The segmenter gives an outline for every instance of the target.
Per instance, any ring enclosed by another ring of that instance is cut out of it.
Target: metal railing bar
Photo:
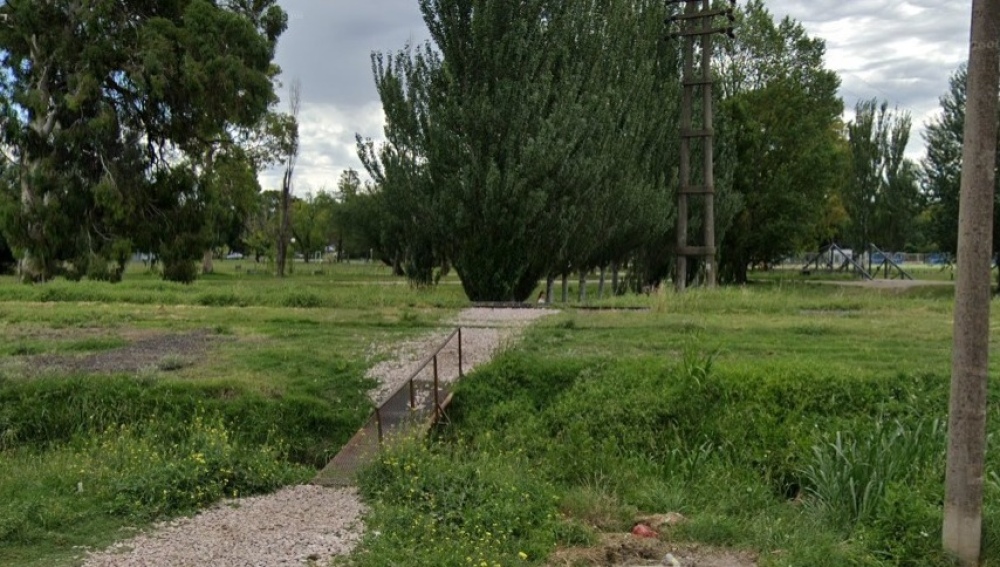
[[[376,408],[374,413],[376,418],[377,425],[378,441],[381,445],[383,441],[383,429],[380,410],[379,408]]]
[[[426,358],[416,370],[412,372],[405,382],[401,384],[384,397],[386,401],[394,397],[423,371],[452,340],[461,331],[460,327],[454,330],[440,345],[433,353]]]
[[[440,389],[439,386],[438,361],[437,354],[433,358],[433,367],[434,389],[434,398],[435,414],[440,413],[439,392]]]

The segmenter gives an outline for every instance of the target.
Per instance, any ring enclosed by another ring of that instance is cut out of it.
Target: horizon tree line
[[[343,254],[374,256],[417,285],[429,285],[454,268],[471,300],[524,301],[539,285],[581,274],[610,275],[612,292],[655,286],[671,274],[677,181],[680,44],[665,40],[663,22],[673,11],[655,0],[493,3],[482,0],[418,0],[431,38],[427,43],[372,55],[373,77],[387,117],[383,143],[358,135],[358,153],[370,183],[349,170],[333,194],[293,196],[290,179],[276,192],[260,190],[256,174],[265,167],[283,164],[290,178],[299,143],[295,114],[276,111],[274,48],[287,19],[275,2],[219,6],[200,0],[187,0],[165,15],[137,3],[134,14],[105,18],[98,2],[91,13],[53,6],[34,14],[23,0],[6,3],[10,24],[0,29],[5,75],[0,83],[4,155],[0,188],[0,268],[19,262],[23,280],[40,281],[59,275],[117,280],[133,252],[156,254],[166,279],[189,281],[210,268],[211,252],[226,248],[277,261],[284,244],[301,253],[333,246]],[[751,0],[737,11],[738,38],[716,52],[716,152],[718,260],[723,283],[746,283],[751,269],[833,241],[858,249],[874,243],[889,251],[954,251],[964,102],[962,68],[941,100],[943,114],[927,127],[927,156],[918,165],[904,155],[913,118],[879,99],[857,101],[854,120],[843,124],[838,75],[825,67],[825,44],[790,18],[776,21],[760,0]],[[228,57],[198,62],[228,82],[225,89],[208,89],[201,74],[168,65],[177,49],[207,54],[221,28],[229,29]],[[97,34],[66,37],[54,31],[78,21],[93,22]],[[109,55],[92,61],[88,46],[99,46]],[[48,48],[24,40],[31,32]],[[690,230],[700,230],[697,210]],[[144,53],[140,68],[131,53]]]

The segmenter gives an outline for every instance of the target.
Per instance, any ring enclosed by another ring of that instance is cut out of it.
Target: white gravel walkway
[[[268,495],[226,501],[191,518],[185,518],[162,524],[150,532],[117,544],[99,553],[89,553],[83,567],[268,567],[314,565],[326,566],[334,556],[351,553],[363,534],[362,516],[365,510],[354,488],[335,489],[306,485],[289,487]],[[489,361],[499,350],[515,341],[523,329],[536,319],[558,312],[554,310],[473,308],[462,311],[450,324],[463,327],[463,358],[465,371]],[[368,372],[381,383],[370,395],[377,401],[404,382],[427,354],[447,336],[449,329],[395,347],[390,360],[377,365]],[[456,357],[443,352],[438,364],[441,380],[453,380],[458,373]]]

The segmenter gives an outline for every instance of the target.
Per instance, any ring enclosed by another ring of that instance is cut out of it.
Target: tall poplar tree
[[[478,0],[422,0],[420,5],[432,39],[426,46],[392,55],[374,54],[374,74],[387,116],[386,145],[360,142],[360,155],[381,189],[395,229],[407,235],[402,253],[419,279],[426,279],[430,266],[450,260],[460,275],[467,295],[474,300],[526,300],[543,275],[594,262],[598,249],[632,219],[654,218],[661,223],[672,213],[663,198],[672,129],[665,126],[671,115],[664,77],[675,72],[668,59],[669,48],[660,47],[666,10],[661,2],[594,0],[569,3],[552,0],[530,0],[515,3]],[[661,216],[641,214],[662,204]],[[615,210],[617,220],[601,216]]]
[[[855,108],[855,118],[848,125],[847,130],[851,159],[851,174],[844,187],[842,200],[849,217],[847,232],[848,244],[856,249],[864,249],[872,243],[885,250],[902,251],[911,237],[915,220],[920,208],[917,168],[904,154],[909,139],[911,120],[909,113],[889,109],[888,103],[871,99],[858,102]]]
[[[948,91],[940,99],[941,113],[925,127],[926,155],[922,162],[924,191],[929,202],[931,237],[940,250],[952,254],[957,253],[958,237],[959,201],[963,162],[962,155],[967,99],[966,92],[968,79],[967,66],[963,64],[950,78]],[[993,222],[993,254],[1000,252],[1000,223]],[[994,218],[1000,218],[1000,175],[996,181],[994,205]],[[1000,163],[1000,140],[997,146],[997,158]]]

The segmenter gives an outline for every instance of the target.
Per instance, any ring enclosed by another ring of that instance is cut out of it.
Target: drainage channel
[[[375,408],[369,418],[361,428],[315,478],[311,483],[323,486],[346,486],[353,485],[358,471],[376,456],[382,444],[398,435],[415,432],[426,433],[432,425],[447,417],[445,411],[450,403],[452,389],[455,383],[464,376],[462,349],[462,328],[458,327],[412,372],[409,378],[387,397],[383,403]],[[443,379],[441,360],[457,350],[458,376],[453,379]]]

